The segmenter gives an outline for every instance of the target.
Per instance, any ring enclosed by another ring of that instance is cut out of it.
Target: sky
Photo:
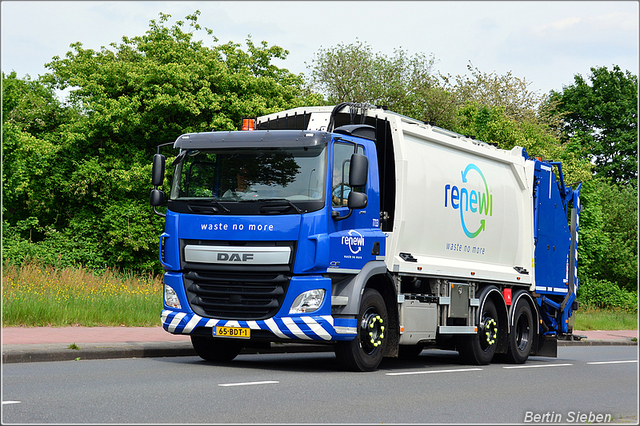
[[[308,67],[319,50],[360,41],[368,44],[372,50],[391,57],[396,49],[403,49],[411,56],[419,53],[436,58],[435,71],[447,75],[470,75],[466,65],[471,64],[483,73],[511,74],[530,83],[529,89],[542,95],[572,84],[577,73],[588,79],[591,67],[619,67],[638,76],[639,1],[364,1],[304,1],[1,1],[1,68],[6,74],[15,71],[20,78],[28,75],[34,78],[49,71],[44,65],[55,56],[64,57],[73,42],[81,42],[84,48],[98,49],[121,41],[123,36],[132,37],[145,34],[152,19],[157,20],[161,12],[172,16],[170,25],[199,10],[198,24],[213,30],[219,41],[215,43],[203,30],[195,36],[209,46],[232,41],[243,45],[249,35],[256,44],[262,41],[285,48],[290,52],[286,60],[273,63],[296,73],[310,74]]]

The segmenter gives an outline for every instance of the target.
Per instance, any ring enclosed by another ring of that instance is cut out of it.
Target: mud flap
[[[539,356],[552,357],[557,357],[557,336],[549,336],[539,335],[537,340],[537,344],[532,351],[531,355]]]

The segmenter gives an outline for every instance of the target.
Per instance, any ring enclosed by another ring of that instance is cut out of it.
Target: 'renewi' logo
[[[344,245],[347,245],[352,254],[356,254],[360,253],[365,244],[365,240],[363,236],[358,232],[354,230],[348,230],[348,236],[343,236],[340,242]]]
[[[461,173],[463,185],[458,186],[449,184],[444,186],[445,194],[444,206],[459,210],[462,229],[467,237],[474,238],[484,231],[486,226],[485,217],[492,217],[493,203],[493,197],[490,193],[486,180],[481,170],[474,164],[469,164]]]

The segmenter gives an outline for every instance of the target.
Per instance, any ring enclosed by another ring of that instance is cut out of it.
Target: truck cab
[[[222,359],[235,356],[242,346],[264,342],[300,340],[311,341],[331,341],[352,340],[357,333],[356,315],[344,308],[359,303],[338,291],[367,264],[384,259],[385,235],[380,228],[380,209],[377,162],[374,141],[357,135],[372,136],[365,126],[348,126],[335,132],[300,130],[265,130],[184,134],[172,146],[179,151],[171,165],[172,181],[167,195],[157,187],[163,184],[164,155],[156,154],[154,161],[154,189],[151,196],[153,208],[166,203],[165,229],[160,239],[160,261],[165,271],[163,326],[168,332],[189,334],[199,355],[206,359]]]

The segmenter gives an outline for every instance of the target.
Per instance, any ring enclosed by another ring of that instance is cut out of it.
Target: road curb
[[[16,363],[62,361],[110,359],[127,358],[164,357],[193,356],[197,355],[189,340],[184,342],[148,342],[93,344],[86,344],[76,349],[71,349],[69,345],[53,344],[25,345],[15,345],[3,346],[2,351],[3,364]],[[314,345],[306,344],[287,343],[283,344],[272,344],[270,348],[245,348],[240,354],[273,353],[286,353],[319,352],[333,351],[333,345]]]
[[[630,339],[625,340],[580,340],[566,341],[558,340],[558,346],[637,346],[638,342]]]
[[[4,364],[17,363],[62,361],[130,358],[161,357],[197,356],[189,340],[183,342],[137,342],[94,344],[84,344],[78,349],[71,349],[67,344],[4,345],[2,349],[2,360]],[[270,348],[245,348],[240,354],[322,352],[333,351],[333,345],[316,345],[301,343],[286,343],[282,344],[271,344]],[[558,341],[558,346],[630,346],[637,345],[637,341],[629,340],[584,340]]]
[[[46,345],[18,345],[4,346],[2,355],[3,363],[14,363],[60,361],[86,360],[124,358],[160,357],[171,356],[190,356],[195,354],[191,342],[148,342],[117,344],[99,344],[83,345],[78,349],[72,349],[67,345],[52,344]]]

